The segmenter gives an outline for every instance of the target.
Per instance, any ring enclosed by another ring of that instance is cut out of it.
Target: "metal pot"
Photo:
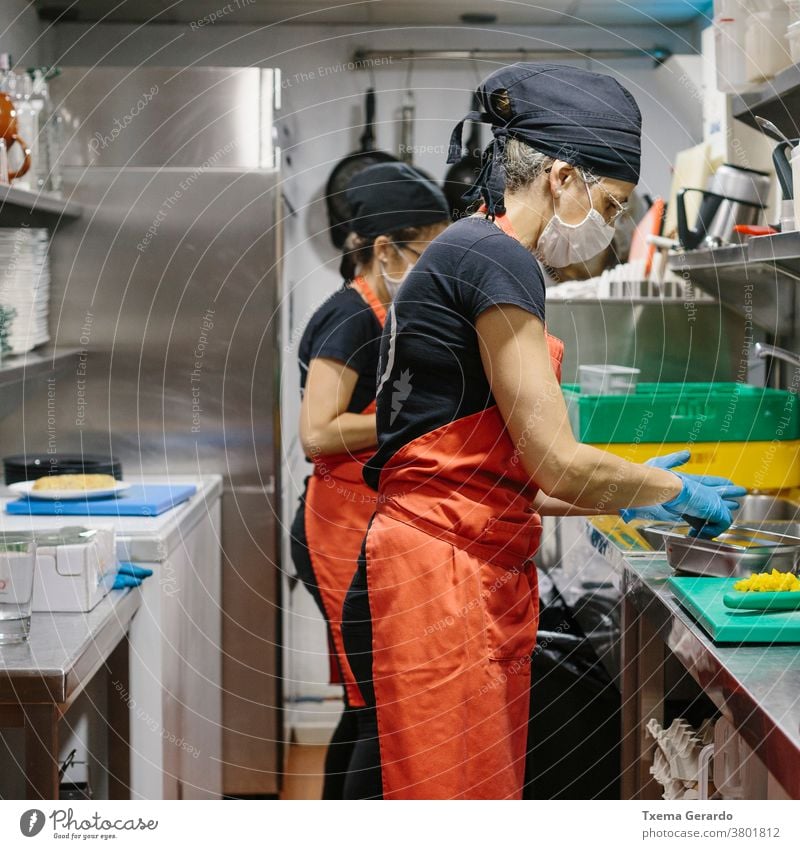
[[[676,198],[678,234],[681,245],[688,250],[695,249],[701,246],[714,247],[733,242],[735,225],[750,225],[759,223],[767,203],[771,182],[769,173],[730,164],[722,164],[712,177],[706,190],[686,188],[679,191]],[[687,221],[684,195],[689,192],[699,192],[703,197],[695,225],[690,228]]]

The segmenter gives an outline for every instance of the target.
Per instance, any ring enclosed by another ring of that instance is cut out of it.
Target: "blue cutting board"
[[[83,499],[57,501],[23,498],[7,503],[6,512],[10,514],[35,515],[48,516],[52,515],[79,516],[129,516],[152,517],[159,515],[189,499],[197,490],[196,485],[165,485],[148,484],[144,485],[134,485],[113,498]]]
[[[733,585],[741,578],[699,577],[669,577],[668,583],[679,601],[699,623],[716,643],[800,643],[800,611],[766,612],[726,608],[723,602],[724,593],[733,592]]]

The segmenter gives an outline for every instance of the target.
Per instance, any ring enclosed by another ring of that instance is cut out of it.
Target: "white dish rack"
[[[712,720],[705,720],[699,729],[695,729],[683,718],[676,718],[668,728],[663,728],[654,717],[646,724],[647,731],[656,743],[653,760],[650,772],[658,783],[664,787],[663,799],[667,800],[686,799],[709,799],[709,765],[714,753]]]

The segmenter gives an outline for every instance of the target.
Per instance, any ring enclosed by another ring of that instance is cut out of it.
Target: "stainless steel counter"
[[[800,798],[800,645],[750,645],[734,646],[716,645],[677,601],[665,581],[673,573],[663,557],[625,558],[624,589],[626,602],[649,620],[649,624],[726,718],[734,725],[745,740],[758,754],[769,770],[793,798]]]
[[[635,712],[633,702],[643,698],[639,690],[643,681],[650,684],[661,673],[658,669],[641,668],[642,676],[637,679],[635,666],[648,666],[647,657],[656,658],[650,665],[658,666],[657,654],[653,654],[652,640],[657,637],[680,662],[721,712],[738,730],[790,796],[800,799],[800,645],[770,645],[716,646],[703,630],[677,602],[665,580],[673,573],[664,556],[656,553],[623,554],[609,535],[592,523],[572,519],[583,523],[584,536],[620,582],[623,597],[622,684],[624,709],[628,718],[623,735],[629,743],[641,744],[641,730],[630,727]],[[575,576],[553,569],[549,573],[564,594],[564,583],[575,585]],[[641,618],[645,624],[645,639],[633,620]],[[632,685],[638,692],[630,692]]]
[[[0,704],[51,701],[61,704],[69,704],[85,683],[92,678],[108,655],[125,635],[131,620],[141,604],[141,587],[112,591],[91,611],[85,614],[40,612],[32,614],[30,637],[26,643],[0,646]]]
[[[108,676],[109,682],[117,682],[127,691],[129,684],[128,643],[127,632],[142,600],[140,587],[112,591],[89,613],[78,615],[71,613],[33,613],[29,640],[24,644],[0,646],[0,726],[24,728],[24,773],[27,799],[59,799],[59,721],[87,685],[102,668]],[[118,699],[110,699],[106,725],[109,799],[129,798],[130,770],[130,710],[126,703]]]

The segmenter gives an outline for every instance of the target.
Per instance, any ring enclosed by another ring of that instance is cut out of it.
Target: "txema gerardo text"
[[[700,812],[696,811],[670,812],[658,812],[643,810],[642,812],[644,821],[729,821],[733,820],[733,814],[728,812]]]

